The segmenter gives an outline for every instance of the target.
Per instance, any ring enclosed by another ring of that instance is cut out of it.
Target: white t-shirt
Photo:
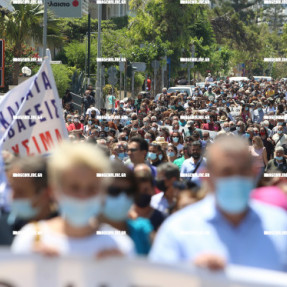
[[[167,200],[164,196],[164,192],[161,192],[152,196],[150,205],[151,207],[160,211],[165,214],[169,214],[168,213],[169,204]]]
[[[95,107],[91,107],[87,109],[86,114],[87,116],[88,114],[90,118],[91,117],[91,113],[93,110],[96,111],[96,116],[99,116],[100,115],[100,111],[96,108]]]
[[[211,77],[206,77],[205,82],[213,82],[213,78]]]
[[[91,256],[93,257],[102,250],[111,249],[117,249],[127,256],[133,256],[135,253],[133,241],[131,240],[129,236],[120,234],[110,235],[99,235],[99,231],[114,232],[119,232],[118,230],[106,224],[101,225],[98,231],[93,234],[83,238],[72,238],[56,232],[50,229],[46,221],[39,221],[38,226],[41,233],[40,240],[44,245],[57,249],[61,255],[74,255]],[[31,223],[24,226],[17,235],[14,240],[11,247],[11,252],[19,254],[28,254],[33,252],[32,250],[34,246],[36,229],[34,224]]]

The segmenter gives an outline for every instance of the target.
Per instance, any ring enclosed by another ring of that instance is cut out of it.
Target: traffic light
[[[0,88],[3,88],[5,86],[4,77],[5,60],[4,51],[5,53],[4,40],[2,39],[0,39]]]

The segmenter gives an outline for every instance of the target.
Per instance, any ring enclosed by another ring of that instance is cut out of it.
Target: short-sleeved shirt
[[[204,158],[203,157],[196,171],[194,171],[196,168],[197,164],[195,164],[194,160],[191,156],[191,158],[185,160],[182,165],[181,168],[180,173],[183,174],[195,173],[196,174],[201,173],[201,172],[206,166],[206,159]],[[200,186],[202,181],[200,177],[194,175],[193,177],[184,177],[185,180],[193,182],[198,185]]]
[[[131,239],[126,235],[116,235],[106,234],[109,232],[118,230],[106,224],[101,225],[98,231],[91,235],[83,238],[75,238],[61,235],[52,230],[45,221],[40,221],[38,229],[41,232],[40,239],[43,244],[57,249],[61,255],[75,255],[94,256],[101,251],[107,249],[117,249],[126,255],[131,256],[134,254],[134,245]],[[32,223],[27,225],[22,229],[20,234],[16,236],[11,246],[12,252],[19,254],[29,254],[33,252],[33,250],[35,239],[35,234],[37,230],[34,224]],[[105,234],[99,234],[99,232],[108,232]]]
[[[183,155],[182,157],[175,160],[172,162],[175,164],[179,167],[180,170],[181,168],[181,167],[185,159]]]
[[[152,196],[150,206],[155,209],[160,211],[161,212],[165,215],[169,215],[170,205],[168,201],[164,196],[164,192],[161,192]]]
[[[95,104],[95,100],[91,95],[87,95],[89,96],[83,98],[82,103],[84,106],[85,112],[90,106]]]
[[[68,131],[71,132],[69,131],[77,130],[79,129],[84,130],[84,125],[81,123],[71,123],[68,127]]]
[[[149,253],[151,246],[151,232],[154,230],[152,225],[149,219],[140,217],[136,219],[135,220],[131,219],[126,220],[127,226],[127,230],[128,234],[133,241],[135,246],[136,253],[139,255],[146,255]]]

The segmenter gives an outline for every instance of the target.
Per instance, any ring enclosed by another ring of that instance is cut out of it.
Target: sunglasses
[[[126,149],[131,152],[135,152],[139,150],[140,149],[133,148],[129,149]]]
[[[134,193],[134,192],[133,188],[120,188],[115,186],[112,186],[108,187],[108,195],[115,196],[117,196],[122,193],[127,193],[125,194],[130,195]]]

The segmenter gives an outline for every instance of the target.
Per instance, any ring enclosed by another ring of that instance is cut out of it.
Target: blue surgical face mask
[[[150,139],[146,139],[144,140],[148,143],[150,143]]]
[[[92,123],[92,121],[88,121],[88,124],[91,125]]]
[[[94,125],[95,128],[98,128],[98,125]]]
[[[279,130],[278,129],[278,134],[282,134],[283,131]]]
[[[261,111],[262,109],[263,108],[258,108],[258,111]]]
[[[249,133],[245,133],[245,135],[244,135],[246,138],[250,138],[250,134]]]
[[[106,132],[110,131],[109,130],[109,127],[105,127],[104,130]]]
[[[98,216],[100,214],[102,207],[102,196],[95,196],[91,198],[85,200],[81,200],[73,197],[67,196],[62,196],[59,200],[59,205],[60,213],[67,222],[71,225],[77,227],[81,227],[88,226],[91,219]]]
[[[11,216],[12,214],[15,218],[26,219],[31,219],[35,217],[38,214],[39,210],[31,205],[31,200],[27,199],[16,199],[12,201],[11,206]]]
[[[175,155],[175,153],[173,152],[167,152],[167,155],[170,157],[174,157]]]
[[[179,140],[179,138],[177,137],[173,137],[173,142],[177,143]]]
[[[158,155],[159,160],[162,160],[163,159],[163,155],[161,154]]]
[[[126,125],[130,125],[131,123],[131,121],[126,121]]]
[[[155,160],[157,158],[157,154],[156,153],[148,152],[148,158],[152,160]]]
[[[281,157],[276,156],[275,159],[279,161],[283,160],[283,159],[282,155]]]
[[[224,100],[222,100],[222,103],[226,103],[226,101]]]
[[[133,203],[133,200],[128,196],[124,193],[122,193],[117,196],[111,196],[109,194],[106,198],[103,210],[103,213],[105,217],[113,221],[123,221],[128,218],[128,213]]]
[[[249,108],[247,107],[245,107],[245,109],[247,112]]]
[[[247,209],[248,205],[249,197],[251,192],[254,187],[254,179],[250,177],[234,176],[230,177],[218,178],[215,183],[215,191],[217,203],[221,210],[231,214],[237,214],[241,213]]]

